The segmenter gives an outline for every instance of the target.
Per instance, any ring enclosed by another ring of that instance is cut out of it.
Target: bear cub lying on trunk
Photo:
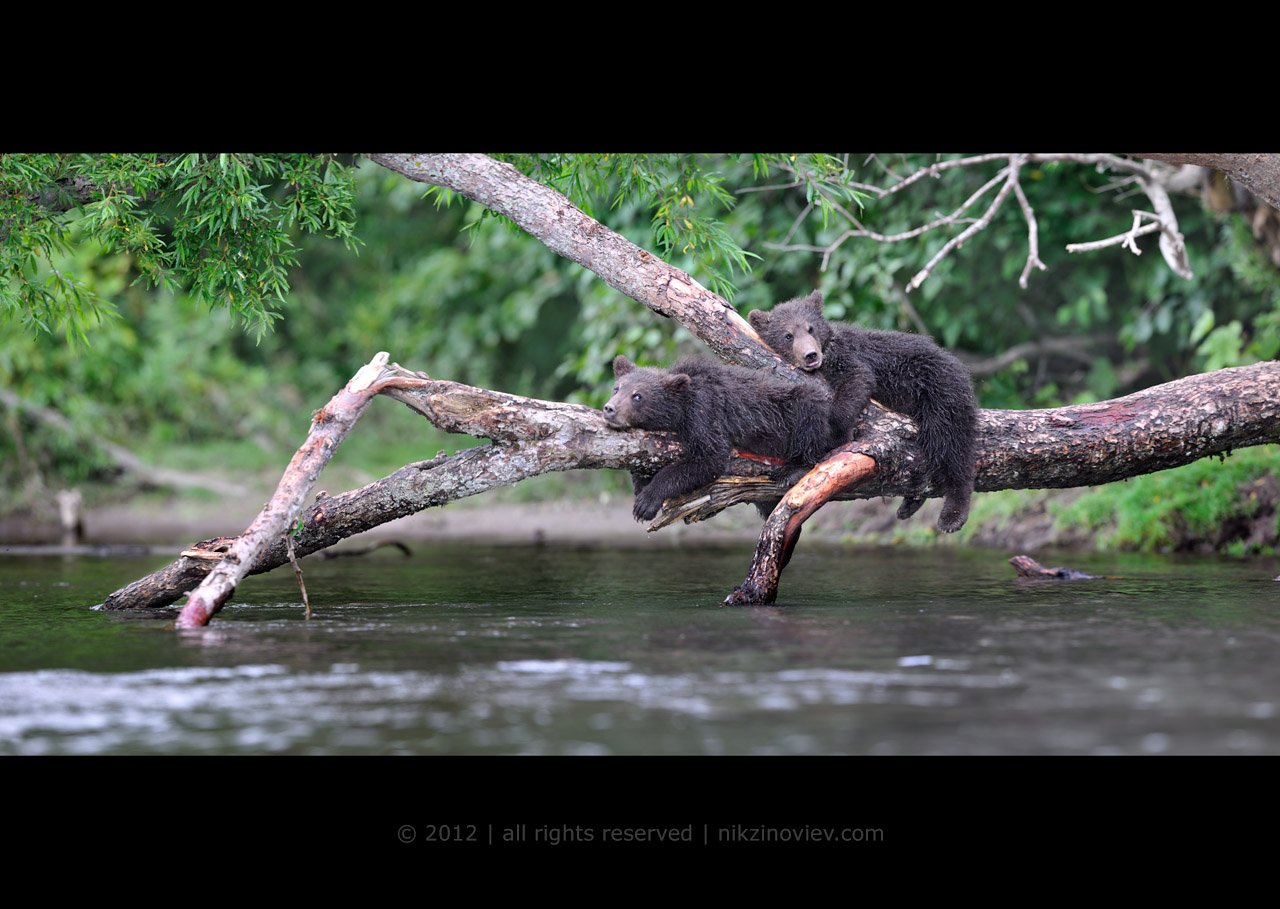
[[[674,431],[684,449],[682,459],[659,470],[648,483],[637,480],[633,516],[638,520],[652,520],[666,498],[690,492],[724,474],[734,447],[757,454],[784,458],[790,464],[812,466],[831,450],[849,439],[862,407],[840,406],[825,385],[811,382],[791,383],[758,370],[690,358],[679,361],[670,369],[639,367],[622,355],[614,360],[615,388],[603,411],[607,422],[612,428]]]
[[[853,325],[828,322],[823,315],[821,294],[816,292],[807,297],[788,301],[767,312],[756,310],[749,313],[748,320],[769,347],[798,368],[822,376],[834,392],[837,408],[860,415],[871,398],[914,419],[919,429],[918,442],[928,475],[945,495],[938,528],[949,533],[960,529],[967,519],[976,470],[977,407],[968,370],[955,357],[924,336],[900,332],[863,329]],[[924,502],[923,496],[906,497],[897,514],[901,520],[911,516]]]

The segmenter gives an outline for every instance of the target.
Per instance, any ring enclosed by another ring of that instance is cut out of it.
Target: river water
[[[836,549],[802,545],[784,576],[779,607],[724,608],[718,602],[744,575],[751,553],[744,548],[631,550],[418,545],[409,560],[386,548],[364,558],[303,562],[316,615],[304,621],[294,578],[287,570],[250,578],[207,630],[174,633],[171,610],[158,616],[91,611],[105,593],[167,562],[166,557],[85,558],[0,555],[0,754],[554,754],[1255,754],[1280,752],[1280,587],[1276,560],[1231,561],[1088,554],[1035,555],[1042,561],[1121,578],[1082,582],[1019,581],[999,551],[950,549]]]

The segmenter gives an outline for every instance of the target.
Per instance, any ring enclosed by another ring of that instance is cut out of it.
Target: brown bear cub
[[[846,324],[828,322],[823,315],[821,294],[816,292],[807,297],[788,301],[768,311],[750,311],[748,319],[767,345],[784,358],[805,371],[819,373],[832,388],[838,407],[861,414],[872,396],[891,409],[912,417],[919,427],[918,441],[930,479],[942,490],[945,499],[937,528],[949,533],[960,529],[967,519],[976,470],[977,407],[968,370],[958,360],[927,337],[895,331],[869,330]],[[906,497],[897,514],[901,520],[911,516],[925,502],[921,496]]]
[[[861,410],[833,410],[833,396],[822,383],[790,383],[761,371],[692,358],[680,360],[670,369],[638,367],[622,355],[614,359],[615,388],[603,411],[609,427],[674,431],[685,450],[682,459],[659,470],[647,483],[637,478],[633,514],[637,520],[652,520],[666,498],[693,491],[724,474],[734,447],[757,454],[780,457],[795,465],[814,465],[836,446],[848,440]]]

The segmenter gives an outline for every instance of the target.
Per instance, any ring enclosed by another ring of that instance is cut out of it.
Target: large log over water
[[[392,366],[380,378],[377,392],[399,400],[444,430],[494,439],[495,444],[409,465],[363,488],[328,497],[301,511],[295,546],[301,556],[391,520],[538,474],[560,470],[611,468],[652,472],[679,456],[679,446],[669,434],[611,430],[597,411],[578,405],[527,398],[435,379]],[[1204,456],[1280,439],[1280,363],[1266,362],[1182,379],[1110,401],[1045,410],[980,412],[977,490],[1095,485],[1181,465]],[[864,431],[787,495],[777,463],[736,456],[726,477],[680,500],[669,500],[651,526],[656,529],[680,519],[703,520],[734,504],[784,498],[765,526],[748,581],[734,593],[734,603],[765,603],[776,599],[778,575],[800,524],[828,500],[904,495],[920,488],[919,463],[914,447],[915,427],[908,418],[873,405],[866,410]],[[209,560],[184,555],[167,567],[108,596],[108,610],[168,606],[198,584],[211,568]],[[282,538],[265,545],[247,573],[269,570],[288,561]]]

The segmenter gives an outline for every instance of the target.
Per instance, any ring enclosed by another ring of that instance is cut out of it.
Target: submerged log
[[[1084,580],[1103,579],[1102,576],[1091,575],[1077,570],[1063,567],[1047,568],[1029,556],[1022,554],[1012,557],[1008,560],[1020,577],[1035,579],[1066,580]]]
[[[380,540],[366,546],[335,551],[331,549],[324,550],[319,553],[319,557],[324,560],[330,560],[347,557],[358,557],[370,554],[381,548],[389,547],[397,549],[404,557],[408,558],[412,557],[412,550],[405,544],[397,540]]]

